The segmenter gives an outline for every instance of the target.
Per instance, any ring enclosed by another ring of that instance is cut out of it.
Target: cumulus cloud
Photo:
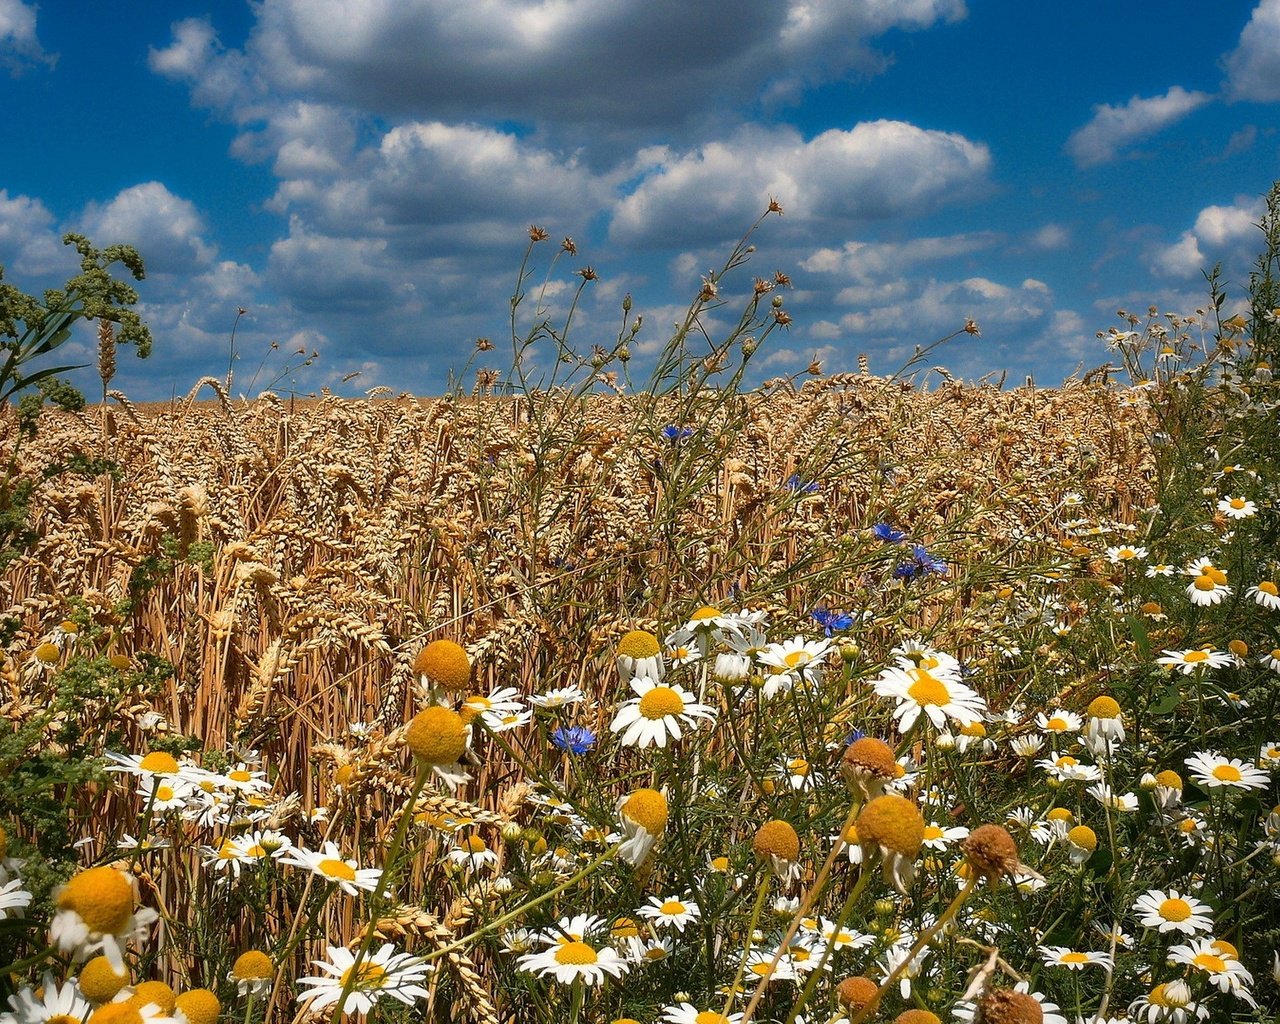
[[[790,81],[817,82],[882,67],[886,60],[872,51],[869,42],[892,29],[917,30],[965,16],[963,0],[789,0],[745,0],[730,6],[662,0],[640,5],[601,0],[540,0],[493,0],[461,9],[447,0],[368,0],[355,7],[340,0],[267,0],[258,7],[254,29],[242,51],[224,48],[208,20],[190,19],[176,23],[170,45],[150,52],[154,71],[189,84],[196,104],[217,109],[242,123],[263,116],[260,105],[277,96],[348,105],[368,115],[400,119],[455,121],[474,117],[530,123],[572,134],[587,144],[653,126],[702,123],[712,108],[755,100]]]
[[[1265,102],[1280,101],[1280,0],[1262,0],[1254,10],[1248,23],[1242,32],[1237,47],[1225,57],[1223,62],[1227,73],[1227,92],[1232,99]]]
[[[67,256],[55,226],[54,216],[39,199],[23,195],[11,195],[5,190],[0,188],[0,266],[4,267],[8,278],[22,280],[61,269],[73,271],[75,265]]]
[[[734,236],[759,215],[771,195],[782,201],[789,223],[861,225],[893,216],[915,215],[978,192],[986,180],[992,161],[987,147],[954,133],[928,130],[900,121],[882,120],[862,123],[849,130],[832,129],[806,141],[792,128],[745,129],[729,140],[708,143],[685,153],[664,153],[653,171],[617,204],[609,231],[613,240],[635,244],[663,244],[675,239],[690,245],[705,244]]]
[[[150,181],[124,189],[106,204],[90,203],[80,218],[80,229],[95,240],[108,240],[114,244],[127,244],[136,247],[143,256],[149,272],[160,274],[188,273],[208,266],[216,255],[216,248],[204,239],[205,223],[194,203],[175,195],[162,182]]]
[[[1066,150],[1080,167],[1091,167],[1114,160],[1120,150],[1151,136],[1210,101],[1211,97],[1205,93],[1186,90],[1179,86],[1173,86],[1164,95],[1147,98],[1134,96],[1125,104],[1118,106],[1104,104],[1095,106],[1092,120],[1072,133],[1066,144]]]
[[[1148,266],[1154,272],[1183,278],[1197,277],[1215,263],[1220,261],[1244,269],[1262,240],[1256,226],[1263,211],[1259,202],[1241,200],[1231,206],[1211,205],[1200,211],[1192,228],[1184,232],[1176,242],[1154,248],[1148,255]]]
[[[19,0],[0,0],[0,67],[5,67],[13,74],[17,74],[33,62],[51,65],[56,61],[56,57],[46,54],[37,37],[37,9],[35,5],[29,5]]]

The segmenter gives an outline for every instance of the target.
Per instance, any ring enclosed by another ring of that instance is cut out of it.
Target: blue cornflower
[[[944,574],[948,570],[945,562],[930,555],[924,545],[914,544],[911,559],[898,564],[892,573],[896,578],[907,579],[913,579],[930,574]]]
[[[694,431],[692,427],[679,427],[673,424],[669,424],[663,428],[662,433],[665,439],[670,442],[676,442],[685,440],[693,435]]]
[[[846,737],[843,744],[846,748],[859,739],[864,738],[866,734],[864,731],[858,728],[854,728]]]
[[[905,540],[906,536],[905,532],[898,530],[886,523],[877,523],[873,528],[873,533],[881,540],[888,543],[898,544]]]
[[[792,474],[785,483],[787,489],[794,492],[805,493],[813,493],[819,491],[819,486],[816,482],[810,481],[802,481],[798,474]]]
[[[835,632],[849,629],[853,624],[853,617],[846,613],[834,613],[822,607],[816,607],[811,613],[812,618],[824,627],[825,635],[829,637]]]
[[[556,747],[573,755],[579,756],[584,754],[592,748],[596,741],[596,736],[589,728],[581,726],[563,726],[555,729],[551,735],[551,740]]]

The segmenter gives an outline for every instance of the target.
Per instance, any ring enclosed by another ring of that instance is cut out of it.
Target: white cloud
[[[926,130],[905,122],[882,120],[858,124],[850,130],[831,129],[806,142],[793,128],[744,129],[732,139],[708,143],[684,154],[670,154],[616,208],[610,231],[613,240],[641,244],[667,243],[704,244],[736,236],[763,211],[770,194],[783,204],[786,223],[862,225],[889,217],[919,214],[977,192],[985,182],[992,161],[987,147],[954,133]]]
[[[1000,242],[1002,236],[993,232],[977,232],[949,236],[916,238],[898,242],[867,242],[851,240],[838,249],[822,248],[801,260],[799,265],[803,270],[813,273],[836,273],[865,281],[927,262],[947,259],[990,248]]]
[[[1048,251],[1060,249],[1066,246],[1070,242],[1071,234],[1070,229],[1055,223],[1048,223],[1032,234],[1030,241],[1033,248]]]
[[[1147,98],[1135,96],[1122,106],[1095,105],[1093,117],[1089,122],[1072,133],[1065,147],[1079,167],[1089,167],[1109,162],[1115,158],[1120,150],[1152,135],[1207,103],[1212,98],[1207,94],[1173,86],[1164,95]]]
[[[151,181],[124,189],[106,204],[89,203],[80,217],[81,229],[99,244],[125,244],[135,246],[142,255],[150,273],[188,273],[208,266],[216,256],[216,248],[203,237],[206,230],[203,218],[193,203],[174,194],[161,182]]]
[[[1228,94],[1234,99],[1267,102],[1280,101],[1280,0],[1262,0],[1254,10],[1248,23],[1242,32],[1236,49],[1223,58],[1228,77]]]
[[[13,75],[19,73],[26,64],[34,61],[52,65],[56,58],[45,53],[37,37],[37,9],[35,5],[28,5],[19,0],[0,0],[0,66],[7,67]]]
[[[1262,241],[1256,225],[1261,217],[1261,205],[1256,201],[1239,200],[1232,206],[1211,205],[1200,211],[1192,228],[1184,232],[1176,242],[1156,247],[1148,253],[1147,262],[1152,272],[1182,278],[1197,277],[1219,260],[1243,270]]]
[[[21,195],[10,196],[6,190],[0,189],[0,265],[5,268],[7,278],[20,280],[66,269],[68,277],[74,271],[75,264],[67,255],[54,224],[54,216],[39,199]]]

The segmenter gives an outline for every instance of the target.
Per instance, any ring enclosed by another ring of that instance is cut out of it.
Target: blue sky
[[[290,351],[319,352],[316,362],[275,385],[356,393],[377,385],[437,394],[483,335],[500,345],[476,364],[502,370],[508,301],[530,223],[547,228],[540,268],[571,235],[580,254],[559,264],[550,303],[563,302],[583,265],[597,270],[576,328],[579,345],[613,342],[627,292],[644,318],[635,363],[661,348],[675,319],[772,195],[786,211],[761,227],[752,263],[724,288],[726,320],[756,275],[783,269],[792,279],[790,331],[774,333],[757,356],[756,379],[802,370],[816,353],[829,373],[853,369],[864,351],[874,372],[891,373],[922,345],[977,319],[983,335],[953,340],[935,360],[968,379],[1003,370],[1050,385],[1109,358],[1096,333],[1116,323],[1115,310],[1190,312],[1206,303],[1201,269],[1222,260],[1228,280],[1243,286],[1258,245],[1261,199],[1280,172],[1280,0],[1040,3],[948,0],[751,0],[620,4],[612,0],[363,0],[131,0],[130,4],[0,0],[0,96],[9,133],[0,154],[0,261],[9,280],[35,290],[61,283],[74,267],[59,239],[68,229],[139,247],[149,267],[140,309],[157,338],[152,360],[122,359],[117,385],[139,400],[184,393],[201,374],[226,375],[230,334],[240,308],[234,390],[251,394],[273,382]],[[94,358],[88,335],[70,345],[75,362]]]

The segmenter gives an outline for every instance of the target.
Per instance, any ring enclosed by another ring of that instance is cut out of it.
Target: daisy
[[[770,644],[757,654],[757,660],[761,665],[774,668],[791,675],[802,675],[820,671],[820,662],[831,649],[831,639],[825,639],[810,641],[797,634],[792,640]]]
[[[1177,669],[1185,674],[1189,675],[1206,668],[1215,669],[1229,666],[1232,662],[1231,655],[1210,649],[1192,649],[1180,651],[1165,650],[1164,656],[1156,659],[1157,664]]]
[[[1059,735],[1079,732],[1083,725],[1083,721],[1079,715],[1073,712],[1060,709],[1056,709],[1047,716],[1043,713],[1038,713],[1035,720],[1036,726],[1044,732]]]
[[[1198,752],[1186,760],[1192,780],[1209,789],[1224,788],[1248,790],[1265,788],[1269,782],[1267,773],[1239,759],[1230,759],[1214,752]]]
[[[1096,756],[1109,753],[1111,744],[1124,743],[1126,736],[1120,704],[1114,698],[1104,694],[1093,699],[1087,709],[1088,717],[1084,732],[1085,743]]]
[[[463,839],[448,853],[447,858],[450,862],[459,865],[469,871],[474,871],[497,863],[497,853],[489,848],[482,837],[474,835]]]
[[[1187,944],[1172,946],[1167,953],[1169,961],[1194,968],[1205,973],[1211,983],[1224,993],[1237,995],[1253,983],[1252,975],[1240,961],[1233,946],[1220,940],[1197,938]]]
[[[480,720],[491,733],[498,733],[522,727],[532,721],[535,712],[529,709],[524,709],[519,711],[487,712],[480,716]]]
[[[485,695],[473,694],[466,699],[459,710],[462,715],[469,720],[469,716],[492,714],[500,716],[509,713],[517,713],[523,711],[525,707],[518,691],[512,687],[500,687]]]
[[[720,1011],[719,1007],[701,1009],[687,1002],[681,1002],[676,1005],[670,1005],[663,1008],[662,1021],[666,1024],[740,1024],[744,1016],[741,1012],[731,1014],[726,1017]]]
[[[106,757],[111,762],[106,771],[131,774],[148,781],[159,779],[172,779],[177,777],[184,768],[172,754],[164,751],[154,751],[144,755],[107,752]]]
[[[659,837],[663,834],[668,819],[669,809],[665,795],[657,790],[642,787],[619,799],[618,812],[625,838],[618,851],[618,857],[635,866],[640,865],[648,855]]]
[[[1268,651],[1259,657],[1259,662],[1270,670],[1274,672],[1280,673],[1280,647]]]
[[[25,986],[7,999],[12,1012],[0,1015],[0,1021],[10,1024],[73,1024],[86,1019],[93,1007],[81,992],[75,980],[71,980],[59,987],[52,973],[45,971],[42,985],[34,990],[29,986]]]
[[[420,958],[404,953],[395,953],[393,944],[385,943],[375,953],[365,956],[357,966],[355,953],[343,947],[329,947],[329,961],[312,961],[324,975],[298,978],[298,985],[311,986],[296,997],[308,1012],[317,1011],[342,1001],[338,1013],[368,1014],[380,998],[385,996],[410,1006],[416,998],[428,999],[429,991],[420,984],[432,969]],[[343,1000],[342,991],[349,986],[350,990]]]
[[[849,863],[855,865],[861,864],[863,859],[863,853],[856,827],[856,823],[851,822],[845,828],[842,834],[833,834],[828,837],[832,842],[843,840],[843,851],[846,855]]]
[[[1055,758],[1044,758],[1036,763],[1047,771],[1060,782],[1075,781],[1096,782],[1101,779],[1101,771],[1097,766],[1083,763],[1073,756],[1067,755],[1062,755]]]
[[[227,976],[228,980],[236,983],[239,996],[243,996],[250,994],[256,996],[264,994],[269,991],[275,972],[275,968],[269,956],[260,950],[250,950],[239,955]]]
[[[1198,933],[1212,931],[1213,923],[1210,906],[1190,896],[1181,894],[1175,890],[1164,891],[1152,889],[1137,898],[1133,908],[1141,924],[1147,928],[1156,928],[1161,935],[1173,931],[1193,936]]]
[[[1099,965],[1110,971],[1113,966],[1112,958],[1108,953],[1097,951],[1074,951],[1067,947],[1041,946],[1040,950],[1042,958],[1047,966],[1065,967],[1071,970],[1082,970],[1089,965]]]
[[[49,941],[78,962],[97,952],[103,953],[116,974],[124,971],[123,947],[130,941],[141,941],[158,915],[150,908],[135,908],[135,884],[131,875],[111,867],[102,866],[80,871],[56,891],[55,902],[59,909],[50,926]]]
[[[147,800],[154,812],[161,813],[185,808],[191,788],[188,784],[179,780],[175,777],[157,777],[152,779],[142,778],[136,792]]]
[[[1145,573],[1146,577],[1149,578],[1163,577],[1173,575],[1176,570],[1173,566],[1162,563],[1147,566]]]
[[[1271,767],[1280,766],[1280,741],[1264,744],[1260,749],[1258,757],[1258,764],[1262,767]]]
[[[291,848],[280,858],[280,862],[309,870],[328,881],[337,885],[349,895],[357,895],[360,890],[372,892],[377,888],[382,872],[375,868],[358,868],[355,861],[343,858],[340,849],[332,841],[325,841],[323,851],[314,851],[299,847]]]
[[[550,976],[560,983],[567,984],[582,980],[585,985],[601,984],[606,973],[620,979],[630,968],[629,963],[609,946],[596,947],[584,941],[576,939],[566,942],[561,942],[541,952],[526,954],[517,959],[518,969],[541,976]]]
[[[925,824],[923,843],[924,847],[933,850],[946,850],[955,842],[966,838],[969,834],[970,830],[964,827],[956,827],[944,828],[934,823],[930,822]]]
[[[1252,598],[1259,605],[1269,610],[1280,610],[1280,589],[1274,581],[1263,581],[1247,590],[1247,596]]]
[[[1217,582],[1215,578],[1207,574],[1203,574],[1194,578],[1192,582],[1186,588],[1187,595],[1193,604],[1200,606],[1212,606],[1218,604],[1232,593],[1232,588],[1224,583]],[[1220,574],[1224,580],[1226,575]]]
[[[1241,497],[1225,496],[1217,502],[1217,510],[1225,516],[1232,519],[1241,520],[1254,516],[1257,512],[1257,506],[1253,501]]]
[[[1209,1008],[1193,1000],[1190,987],[1181,978],[1169,982],[1156,985],[1149,994],[1132,1001],[1128,1011],[1139,1021],[1145,1020],[1149,1024],[1186,1024],[1190,1019],[1203,1020],[1209,1016]]]
[[[541,709],[554,709],[579,703],[586,700],[586,694],[577,685],[571,685],[566,687],[552,688],[539,695],[533,695],[529,697],[530,703]]]
[[[686,926],[700,917],[700,907],[690,900],[681,900],[678,896],[665,897],[651,897],[648,903],[639,909],[638,913],[660,927],[673,927],[678,931],[683,932]]]
[[[779,981],[794,981],[797,976],[785,955],[781,956],[776,948],[753,948],[748,952],[744,967],[744,974],[752,984],[764,980],[768,983]]]
[[[941,730],[950,718],[963,726],[979,720],[985,711],[985,702],[975,691],[959,681],[958,675],[938,669],[937,674],[923,667],[887,667],[873,685],[878,696],[897,698],[898,704],[894,714],[903,733],[909,730],[923,711],[935,728]]]
[[[1148,553],[1146,547],[1136,547],[1121,546],[1107,548],[1105,554],[1108,560],[1114,564],[1118,564],[1122,562],[1145,559]]]
[[[696,728],[698,719],[713,719],[714,711],[708,706],[697,702],[693,696],[678,685],[667,686],[645,677],[636,677],[630,684],[637,697],[627,701],[620,707],[610,726],[611,733],[622,732],[621,741],[623,745],[644,747],[652,745],[665,746],[669,738],[679,740],[683,734],[681,726]]]
[[[1104,806],[1122,813],[1130,813],[1138,809],[1138,801],[1136,795],[1132,793],[1117,793],[1106,783],[1099,782],[1089,787],[1086,792]]]

